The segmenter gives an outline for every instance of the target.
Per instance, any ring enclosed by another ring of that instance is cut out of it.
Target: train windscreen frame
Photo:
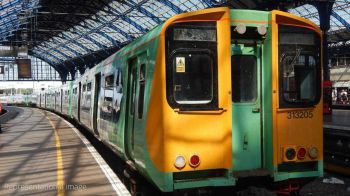
[[[166,73],[167,101],[172,108],[183,110],[214,110],[218,109],[218,67],[217,63],[218,59],[217,54],[217,29],[216,22],[186,22],[182,23],[177,23],[169,26],[166,32]]]
[[[279,79],[280,99],[279,104],[281,108],[311,107],[319,103],[321,95],[321,39],[319,34],[317,34],[314,30],[307,28],[280,24],[279,27],[278,41],[279,53],[278,57],[279,67]]]

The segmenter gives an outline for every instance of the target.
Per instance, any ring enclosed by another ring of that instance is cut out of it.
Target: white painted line
[[[114,172],[105,161],[101,156],[86,138],[70,123],[56,114],[51,112],[49,113],[51,113],[57,117],[63,119],[66,124],[68,124],[69,127],[73,129],[73,130],[83,142],[86,146],[96,161],[114,189],[118,196],[131,196],[131,195],[125,186],[120,180]]]

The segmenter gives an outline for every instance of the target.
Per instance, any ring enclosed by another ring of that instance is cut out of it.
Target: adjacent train
[[[234,186],[240,178],[256,176],[266,176],[276,182],[323,176],[322,93],[322,52],[321,48],[322,34],[318,26],[308,20],[280,11],[266,11],[238,10],[226,8],[213,8],[176,15],[128,45],[104,61],[84,73],[79,79],[69,82],[57,89],[49,89],[38,96],[38,106],[56,111],[76,120],[114,150],[123,159],[163,192],[170,192],[181,189],[220,186]]]

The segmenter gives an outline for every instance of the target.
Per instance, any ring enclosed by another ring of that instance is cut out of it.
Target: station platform
[[[34,108],[19,108],[17,116],[13,119],[1,125],[3,133],[0,136],[0,195],[130,195],[128,191],[115,174],[87,140],[69,123],[60,117],[52,113]]]
[[[332,114],[328,115],[324,115],[324,126],[325,128],[329,128],[333,127],[333,128],[337,127],[341,129],[341,128],[350,130],[350,110],[333,109]]]

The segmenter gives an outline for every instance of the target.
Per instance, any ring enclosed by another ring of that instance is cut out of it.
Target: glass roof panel
[[[97,33],[93,33],[89,35],[90,37],[98,42],[104,44],[102,45],[108,46],[108,47],[113,45],[108,39],[101,35]]]
[[[60,51],[69,56],[72,58],[76,57],[76,55],[69,50],[65,48],[61,48],[63,47],[59,48]]]
[[[96,51],[100,49],[99,47],[89,40],[85,38],[81,37],[83,38],[78,39],[77,41],[81,44],[88,48],[89,48],[94,51]]]
[[[172,3],[173,3],[180,8],[180,9],[185,10],[189,12],[189,11],[193,11],[205,8],[206,7],[205,3],[202,2],[204,1],[194,0],[180,0],[176,1],[172,1]]]
[[[124,20],[118,19],[117,21],[113,23],[115,26],[119,26],[122,30],[130,35],[136,37],[138,37],[143,34],[135,27],[129,23],[125,22]]]
[[[149,1],[145,3],[144,3],[142,7],[146,9],[148,11],[154,14],[158,17],[163,21],[168,18],[176,14],[170,7],[166,6],[163,4],[157,1]]]
[[[74,43],[68,43],[66,46],[70,48],[75,51],[76,51],[81,54],[83,55],[89,53],[81,47]]]
[[[141,25],[143,28],[148,29],[152,29],[155,25],[156,27],[157,23],[149,17],[148,17],[145,15],[135,10],[133,11],[129,14],[128,15],[131,20],[136,21],[137,21],[137,23]]]
[[[53,50],[49,52],[51,53],[50,54],[54,55],[55,56],[61,60],[66,60],[67,58],[65,56],[58,52],[54,50]]]
[[[109,4],[111,7],[121,13],[123,13],[129,10],[130,8],[128,5],[120,3],[117,1],[111,1],[113,2]]]
[[[98,23],[93,20],[89,19],[86,20],[86,25],[88,25],[90,27],[95,28],[101,25],[101,23]]]
[[[288,10],[292,13],[311,20],[312,21],[318,25],[320,24],[319,18],[318,11],[315,7],[309,4],[307,4]],[[333,6],[333,11],[335,12],[346,21],[350,23],[350,0],[336,0]],[[331,16],[330,21],[330,31],[335,31],[341,29],[345,29],[346,27],[338,20],[335,17]]]
[[[117,32],[111,28],[110,27],[106,27],[102,29],[101,28],[101,32],[103,32],[107,34],[116,40],[121,43],[128,41],[128,39],[121,34]]]

